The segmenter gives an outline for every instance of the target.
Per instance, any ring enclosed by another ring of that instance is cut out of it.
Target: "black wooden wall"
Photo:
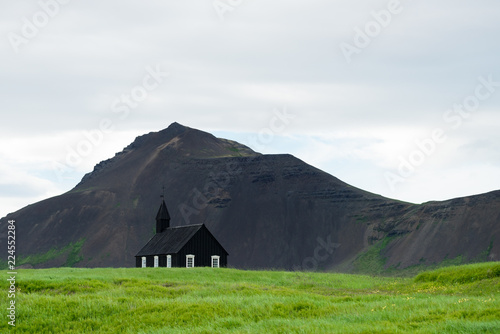
[[[201,267],[211,266],[211,256],[216,255],[220,256],[220,267],[227,267],[227,254],[225,250],[204,225],[186,244],[178,253],[179,267],[186,267],[186,255],[190,254],[195,255],[195,267]]]

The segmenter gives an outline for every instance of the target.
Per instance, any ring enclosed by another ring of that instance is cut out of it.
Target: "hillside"
[[[482,195],[417,205],[391,200],[356,188],[290,155],[262,155],[239,143],[215,137],[208,133],[173,123],[167,129],[141,136],[114,157],[97,165],[75,188],[65,194],[30,205],[0,220],[0,247],[6,247],[6,224],[8,219],[16,219],[18,264],[39,267],[75,266],[80,267],[134,267],[134,255],[154,233],[154,219],[160,202],[159,195],[165,185],[165,197],[172,219],[171,226],[204,223],[229,252],[229,265],[238,268],[275,268],[301,270],[336,270],[360,272],[369,270],[365,262],[377,262],[384,270],[390,267],[399,269],[451,260],[460,262],[496,260],[500,251],[500,191]]]

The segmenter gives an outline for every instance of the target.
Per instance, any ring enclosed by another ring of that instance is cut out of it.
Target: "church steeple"
[[[170,227],[170,217],[166,204],[164,200],[164,196],[162,193],[161,198],[162,198],[162,202],[158,211],[156,218],[156,233],[160,233],[164,231],[168,228]],[[164,186],[163,189],[164,191]]]

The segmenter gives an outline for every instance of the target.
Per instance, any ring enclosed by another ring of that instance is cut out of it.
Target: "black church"
[[[191,268],[196,267],[226,267],[228,254],[227,252],[207,228],[204,224],[191,225],[175,227],[170,227],[170,216],[164,200],[162,198],[162,202],[156,217],[156,233],[140,251],[136,255],[136,267],[164,267],[168,268],[175,267]]]

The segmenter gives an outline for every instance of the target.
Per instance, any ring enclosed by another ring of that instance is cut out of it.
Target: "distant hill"
[[[208,133],[173,123],[167,129],[141,136],[113,158],[100,163],[73,189],[65,194],[30,205],[0,220],[0,249],[6,249],[6,226],[9,219],[16,219],[16,254],[27,267],[56,267],[60,266],[95,267],[133,267],[136,253],[154,233],[155,216],[160,203],[159,195],[165,185],[165,199],[172,218],[171,226],[205,223],[229,253],[228,265],[238,268],[272,268],[310,270],[368,271],[372,262],[384,268],[404,268],[453,260],[460,262],[498,260],[500,255],[500,191],[474,196],[418,205],[393,200],[355,188],[324,172],[290,155],[262,155],[239,143],[215,137]]]

